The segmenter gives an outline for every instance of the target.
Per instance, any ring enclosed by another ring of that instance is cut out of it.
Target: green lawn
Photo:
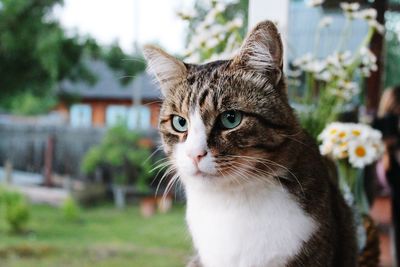
[[[136,267],[175,267],[184,266],[185,262],[190,255],[190,239],[185,226],[183,207],[175,207],[169,214],[158,214],[151,218],[147,219],[141,217],[137,207],[132,207],[122,211],[117,210],[110,206],[104,206],[82,210],[83,223],[66,222],[63,217],[62,212],[58,209],[46,206],[32,206],[32,216],[29,226],[32,232],[23,236],[17,236],[9,234],[3,220],[0,220],[0,267],[46,267],[50,266],[59,267],[111,266],[120,267],[129,266]]]

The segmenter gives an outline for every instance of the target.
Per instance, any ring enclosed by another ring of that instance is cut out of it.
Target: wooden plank
[[[379,105],[380,93],[382,89],[382,77],[384,65],[383,58],[383,54],[384,36],[378,33],[375,33],[372,39],[370,46],[371,51],[376,55],[378,60],[377,63],[378,67],[378,71],[372,72],[371,76],[367,79],[366,92],[366,102],[367,112],[370,114],[376,114]],[[385,23],[385,19],[384,15],[388,7],[388,0],[379,0],[372,3],[372,7],[376,9],[378,14],[377,17],[378,22],[384,25]]]

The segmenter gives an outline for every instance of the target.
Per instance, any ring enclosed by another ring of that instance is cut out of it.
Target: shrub
[[[30,218],[30,208],[28,203],[25,198],[21,193],[4,188],[0,188],[0,204],[2,204],[5,219],[10,228],[11,232],[16,233],[20,233],[26,230],[26,226]]]
[[[80,220],[81,216],[81,212],[79,206],[75,200],[71,197],[68,197],[64,202],[61,207],[61,208],[63,215],[63,216],[67,221],[71,221],[75,222]]]
[[[85,156],[83,160],[82,168],[84,172],[88,174],[92,173],[98,168],[107,168],[111,170],[113,177],[113,182],[117,184],[134,184],[140,189],[144,191],[148,190],[149,180],[153,177],[150,173],[151,167],[151,163],[148,159],[151,153],[150,149],[141,143],[142,137],[137,133],[130,130],[125,125],[118,125],[109,129],[102,141],[98,146],[91,148]]]

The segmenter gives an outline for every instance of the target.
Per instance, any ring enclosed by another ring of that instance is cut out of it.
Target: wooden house
[[[90,69],[96,77],[96,83],[92,84],[80,81],[79,82],[65,81],[60,84],[58,91],[59,96],[61,100],[56,109],[60,112],[64,113],[68,118],[70,125],[74,127],[105,127],[112,126],[122,121],[126,123],[130,129],[145,129],[157,127],[160,105],[160,92],[152,77],[145,73],[138,74],[130,83],[124,86],[121,82],[122,77],[119,73],[114,71],[105,63],[101,61],[92,61],[88,63]]]

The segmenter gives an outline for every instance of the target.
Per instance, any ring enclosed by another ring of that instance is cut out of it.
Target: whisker
[[[268,168],[271,170],[267,163],[271,164],[284,170],[289,173],[292,178],[297,182],[304,196],[304,193],[305,195],[304,189],[298,178],[291,170],[284,166],[274,161],[268,159],[256,157],[249,156],[235,155],[225,155],[222,157],[229,158],[239,158],[247,160],[251,162],[259,163]],[[280,183],[280,179],[288,179],[289,181],[288,177],[276,176]]]
[[[159,148],[155,149],[155,151],[150,154],[149,157],[147,157],[145,161],[144,160],[143,164],[150,160],[159,150],[160,152],[161,147],[157,147]]]

